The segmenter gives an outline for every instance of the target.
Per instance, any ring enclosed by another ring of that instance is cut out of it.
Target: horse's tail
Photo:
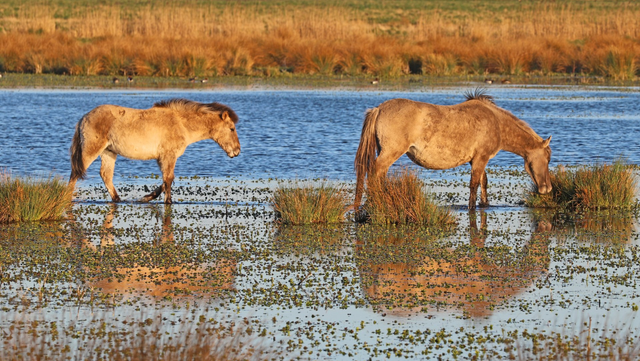
[[[379,113],[378,107],[367,110],[365,118],[363,123],[361,137],[355,160],[356,181],[356,192],[354,204],[354,210],[357,210],[360,205],[364,189],[365,177],[374,173],[377,145],[377,141],[375,132],[377,120]]]
[[[76,125],[75,132],[70,149],[71,167],[71,173],[69,183],[74,182],[78,179],[84,179],[86,175],[86,171],[83,160],[83,144],[80,126],[81,121]]]

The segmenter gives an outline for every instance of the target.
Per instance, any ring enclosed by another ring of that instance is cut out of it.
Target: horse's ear
[[[226,121],[230,119],[229,115],[227,111],[223,111],[221,115],[221,119]]]
[[[543,142],[543,147],[548,147],[550,142],[552,138],[552,136],[550,136],[545,140]]]

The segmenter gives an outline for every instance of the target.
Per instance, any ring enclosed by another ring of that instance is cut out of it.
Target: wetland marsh
[[[119,90],[107,91],[0,90],[0,166],[17,175],[69,176],[68,149],[77,120],[95,106],[107,103],[143,109],[157,101],[177,97],[229,105],[240,117],[237,127],[243,151],[232,160],[213,142],[194,143],[177,162],[172,204],[111,203],[99,175],[99,161],[90,166],[87,180],[80,182],[68,221],[0,225],[0,358],[17,354],[20,347],[60,358],[107,358],[111,349],[122,347],[120,340],[142,337],[161,348],[168,345],[188,346],[190,331],[205,329],[215,339],[249,351],[239,358],[272,359],[496,359],[532,355],[537,358],[555,347],[579,356],[586,352],[585,337],[592,338],[588,350],[595,356],[637,351],[640,334],[640,240],[638,236],[638,210],[585,213],[531,209],[521,203],[530,183],[520,157],[502,151],[488,166],[490,207],[471,214],[467,209],[469,166],[446,171],[417,170],[441,204],[451,207],[458,221],[453,230],[444,233],[425,228],[358,225],[351,218],[344,223],[320,226],[289,226],[276,224],[270,202],[274,190],[281,184],[334,184],[354,192],[353,162],[365,110],[391,98],[401,97],[438,104],[459,104],[467,87],[446,87],[412,92],[252,90],[178,91]],[[553,136],[551,167],[614,161],[622,156],[632,165],[640,165],[640,88],[491,87],[496,103],[529,123],[541,137]],[[136,200],[160,183],[156,163],[118,159],[114,184],[124,200]],[[394,167],[416,167],[404,156]]]

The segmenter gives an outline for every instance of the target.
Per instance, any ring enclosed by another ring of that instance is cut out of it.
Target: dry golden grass
[[[78,6],[61,17],[53,15],[63,11],[55,5],[22,4],[15,10],[0,13],[0,71],[38,73],[83,74],[121,74],[167,76],[262,75],[272,76],[285,72],[312,74],[371,74],[379,76],[395,76],[412,72],[439,75],[498,73],[512,75],[531,73],[585,73],[625,80],[637,77],[640,60],[640,6],[629,4],[603,9],[585,4],[541,4],[505,10],[497,14],[464,10],[444,11],[417,8],[407,12],[397,8],[392,21],[385,21],[379,10],[335,5],[325,6],[248,3],[223,4],[215,3],[198,5],[170,1],[161,4],[133,6]]]
[[[65,211],[71,207],[72,191],[65,182],[56,178],[44,179],[24,178],[12,177],[10,174],[0,171],[0,223],[56,220],[61,219]]]
[[[545,208],[566,207],[577,209],[629,209],[637,205],[636,198],[637,182],[632,168],[623,161],[619,160],[611,164],[597,164],[570,169],[560,166],[550,174],[553,190],[547,195],[538,195],[533,188],[525,201],[528,206]]]
[[[366,192],[367,197],[362,210],[356,217],[358,221],[369,221],[373,224],[384,225],[394,224],[392,225],[414,224],[437,229],[448,229],[455,225],[456,218],[449,209],[438,207],[431,195],[423,190],[424,184],[418,177],[416,171],[404,170],[391,172],[387,177],[376,179],[369,179]]]

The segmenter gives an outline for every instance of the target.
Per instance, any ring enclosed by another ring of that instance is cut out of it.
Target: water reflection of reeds
[[[541,275],[547,272],[550,260],[548,250],[548,223],[542,222],[538,224],[528,243],[515,251],[508,247],[499,245],[484,245],[487,236],[486,215],[481,212],[481,227],[477,226],[475,217],[471,215],[469,231],[470,244],[455,247],[441,239],[430,238],[410,230],[383,232],[379,235],[362,235],[358,238],[357,261],[365,295],[371,304],[390,313],[400,316],[418,311],[459,309],[471,317],[481,317],[489,315],[497,304],[509,299],[529,288]]]
[[[633,211],[621,210],[588,211],[576,212],[570,212],[554,210],[537,209],[532,211],[534,219],[540,222],[542,221],[550,223],[553,228],[553,233],[559,240],[572,238],[584,242],[609,243],[629,243],[634,235],[635,229],[636,216]]]

